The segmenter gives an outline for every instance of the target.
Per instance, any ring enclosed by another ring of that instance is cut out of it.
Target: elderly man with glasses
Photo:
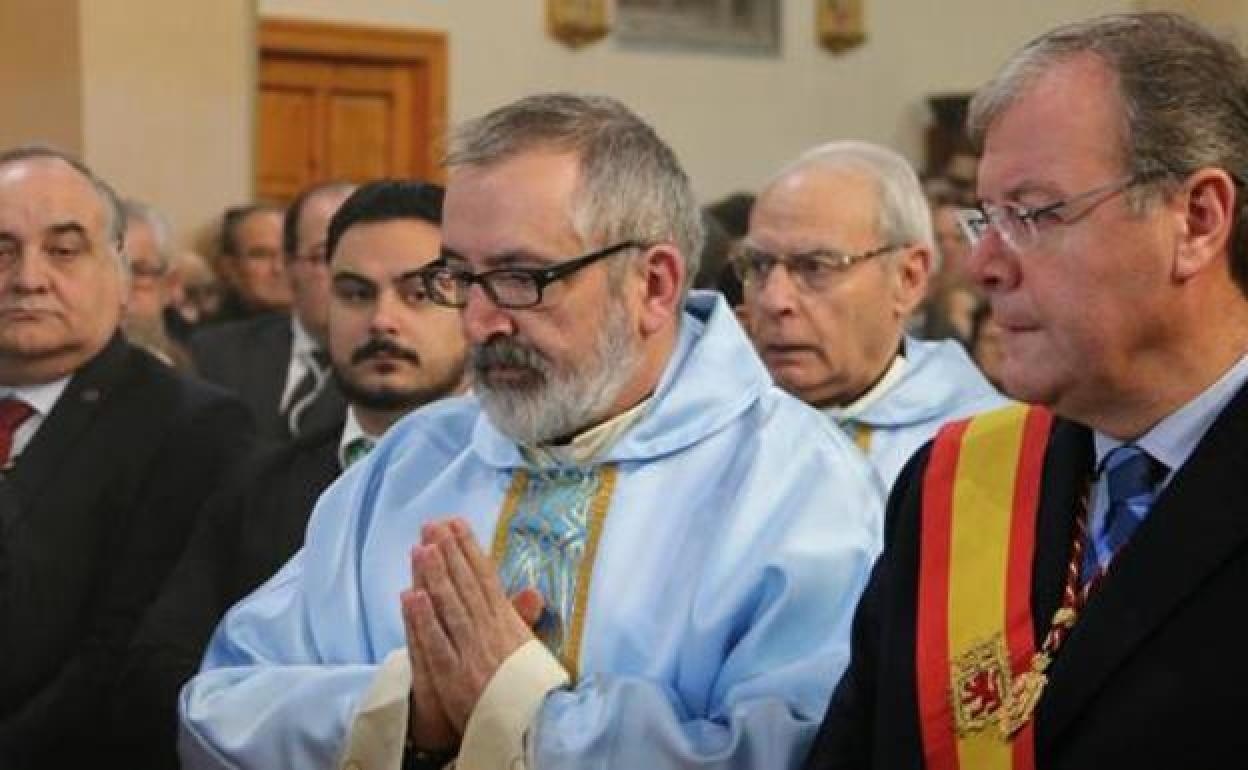
[[[972,101],[969,124],[984,149],[978,176],[979,209],[962,217],[974,242],[969,265],[1001,329],[1004,389],[1032,406],[1016,406],[950,425],[901,474],[890,500],[887,546],[857,613],[852,664],[834,695],[808,768],[1135,768],[1214,767],[1241,762],[1248,751],[1242,716],[1248,707],[1248,625],[1242,607],[1248,587],[1248,253],[1241,180],[1248,169],[1248,62],[1234,46],[1177,14],[1111,15],[1060,27],[1027,44]]]
[[[879,547],[882,502],[867,466],[843,434],[773,385],[728,306],[713,294],[686,291],[703,234],[687,176],[655,131],[610,98],[552,94],[525,98],[461,127],[451,143],[440,263],[422,272],[429,300],[458,309],[469,348],[474,395],[418,411],[403,421],[319,500],[303,550],[272,581],[225,616],[198,675],[182,693],[182,755],[186,767],[441,767],[453,759],[460,770],[511,768],[792,768],[804,756],[825,703],[846,662],[849,615]]]
[[[825,413],[852,436],[871,462],[886,492],[907,460],[947,420],[1004,405],[1005,401],[985,379],[960,345],[951,341],[921,341],[905,334],[906,321],[925,294],[931,262],[936,258],[931,213],[913,169],[899,154],[874,144],[840,140],[814,148],[781,170],[763,189],[751,213],[749,233],[734,263],[743,282],[749,327],[761,356],[778,385]]]

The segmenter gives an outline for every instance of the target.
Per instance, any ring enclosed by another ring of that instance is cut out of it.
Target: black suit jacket
[[[342,424],[300,438],[256,461],[208,504],[192,539],[174,571],[144,619],[132,645],[114,707],[115,731],[129,743],[127,767],[176,768],[177,698],[182,685],[196,672],[211,634],[227,609],[273,575],[301,547],[308,518],[318,497],[340,472],[337,450]]]
[[[195,514],[226,470],[245,451],[252,427],[244,405],[221,391],[178,374],[117,336],[76,374],[0,486],[0,768],[69,767],[86,756],[98,764],[109,694],[133,631],[183,547],[193,527]]]
[[[235,393],[252,409],[260,436],[267,439],[281,441],[292,438],[286,418],[280,414],[279,408],[290,362],[293,340],[290,317],[284,314],[268,314],[254,318],[210,326],[195,333],[191,342],[191,355],[200,376]],[[339,390],[331,379],[302,416],[299,433],[314,432],[338,424],[344,419],[346,404]]]
[[[1248,592],[1248,387],[1237,394],[1172,480],[1093,594],[1050,669],[1051,678],[1034,716],[1038,768],[1199,768],[1241,763],[1248,754],[1248,732],[1242,725],[1248,704],[1248,616],[1243,610]],[[915,690],[915,638],[921,483],[929,449],[921,450],[902,474],[890,500],[885,549],[857,611],[850,667],[834,694],[806,768],[915,768],[923,766]],[[1072,543],[1074,518],[1093,463],[1091,432],[1084,427],[1058,419],[1046,452],[1033,563],[1033,619],[1037,648],[1059,602]]]

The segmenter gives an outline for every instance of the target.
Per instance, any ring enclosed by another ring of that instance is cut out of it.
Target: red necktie
[[[33,408],[25,402],[14,398],[0,399],[0,468],[7,467],[10,459],[10,452],[12,448],[14,435],[19,426],[34,413]]]

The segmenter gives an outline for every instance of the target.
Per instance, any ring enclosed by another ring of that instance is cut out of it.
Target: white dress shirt
[[[26,386],[9,386],[0,384],[0,400],[7,398],[16,398],[28,404],[34,411],[16,430],[10,452],[10,464],[19,456],[32,439],[46,417],[56,405],[71,379],[71,375],[49,383]]]
[[[312,354],[321,350],[321,346],[302,324],[296,316],[291,315],[292,346],[285,383],[278,409],[284,414],[288,410],[296,388],[310,369],[313,361]],[[317,386],[318,392],[321,384],[320,377],[327,376],[328,372],[318,375]]]

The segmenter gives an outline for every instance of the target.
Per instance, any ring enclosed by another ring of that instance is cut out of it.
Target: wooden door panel
[[[307,185],[329,179],[361,181],[383,177],[418,177],[436,180],[440,178],[435,143],[445,121],[445,40],[438,35],[272,20],[262,22],[257,121],[257,193],[263,197],[286,201]],[[326,38],[340,32],[346,37]]]
[[[268,85],[263,87],[259,96],[258,110],[260,116],[257,143],[257,183],[264,198],[289,199],[317,176],[316,127],[317,93],[310,89]]]
[[[392,159],[396,137],[393,130],[393,103],[386,95],[362,93],[339,93],[332,94],[329,100],[328,141],[327,158],[329,175],[335,178],[344,178],[359,181],[368,179],[395,175]]]
[[[360,181],[382,177],[410,176],[411,111],[410,78],[405,67],[345,64],[336,67],[328,96],[328,145],[326,149],[330,175]]]

